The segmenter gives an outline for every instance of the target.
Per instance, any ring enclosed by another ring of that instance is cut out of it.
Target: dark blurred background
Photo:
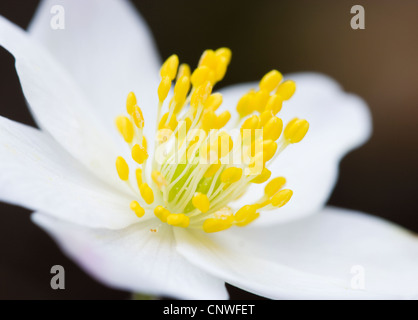
[[[346,90],[362,96],[368,103],[372,111],[374,126],[373,136],[367,144],[349,154],[342,160],[340,177],[329,203],[337,206],[359,210],[382,217],[418,233],[418,168],[418,108],[418,0],[388,1],[304,0],[280,1],[220,0],[204,1],[140,0],[133,1],[150,26],[163,58],[175,52],[185,61],[196,63],[202,51],[207,48],[230,47],[233,52],[233,59],[223,85],[259,79],[266,71],[276,68],[285,73],[299,71],[318,71],[329,75],[338,80]],[[46,234],[30,222],[28,210],[0,203],[0,299],[110,299],[129,298],[129,293],[112,290],[94,281],[63,255]],[[35,125],[26,107],[14,67],[14,59],[0,47],[0,115],[31,125]],[[17,0],[1,0],[0,13],[26,29],[39,1]],[[56,264],[64,265],[66,272],[66,290],[53,291],[50,287],[50,267]],[[352,30],[350,8],[357,4],[365,6],[366,30]],[[233,298],[258,298],[229,286]]]

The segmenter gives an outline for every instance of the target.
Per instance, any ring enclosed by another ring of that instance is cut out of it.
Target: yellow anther
[[[129,167],[124,158],[120,156],[116,158],[116,169],[120,179],[124,181],[127,181],[129,178]]]
[[[210,82],[208,81],[203,83],[195,89],[194,90],[191,96],[191,98],[190,105],[195,108],[197,108],[200,104],[204,104],[208,98],[211,94],[212,90],[212,86]]]
[[[169,105],[169,109],[171,113],[171,109],[175,115],[176,114],[177,115],[182,110],[185,105],[185,102],[187,97],[179,97],[181,96],[175,97],[173,96],[170,101]],[[178,101],[175,100],[178,99]],[[173,111],[172,109],[173,108],[174,108]]]
[[[196,192],[192,199],[192,203],[194,206],[196,208],[203,213],[207,212],[208,211],[210,207],[210,203],[208,198],[207,195],[199,192]]]
[[[285,184],[286,183],[286,179],[283,177],[277,177],[269,181],[265,187],[264,192],[267,197],[271,197],[275,195]]]
[[[229,215],[231,216],[225,216],[218,218],[210,218],[205,220],[202,227],[203,227],[204,232],[208,233],[212,233],[222,231],[227,229],[231,227],[234,221],[234,219],[233,215]]]
[[[215,129],[217,124],[217,116],[214,111],[210,110],[208,111],[206,111],[203,115],[201,122],[202,129],[206,131],[207,132],[211,130],[211,129]]]
[[[207,110],[216,111],[222,103],[223,98],[221,93],[214,93],[209,96],[204,105],[204,108]]]
[[[254,98],[252,102],[253,105],[252,108],[260,113],[262,113],[265,109],[270,96],[269,93],[269,92],[262,90],[256,92]]]
[[[275,194],[271,199],[271,204],[274,206],[279,208],[285,205],[291,198],[293,194],[293,191],[289,189],[283,189]]]
[[[273,116],[273,114],[271,110],[267,110],[260,114],[260,127],[263,127]]]
[[[249,175],[259,175],[263,173],[263,170],[265,166],[265,162],[263,158],[263,152],[259,152],[253,157],[252,157],[250,162],[248,166],[249,172],[248,176]]]
[[[252,183],[259,184],[263,183],[268,180],[271,176],[271,171],[268,169],[264,167],[261,173],[253,179],[251,181]]]
[[[143,217],[145,213],[145,211],[140,205],[137,201],[132,201],[130,204],[130,208],[136,215],[139,218]]]
[[[184,76],[186,76],[190,78],[191,74],[190,66],[184,63],[180,65],[178,72],[177,79],[179,79],[183,77]]]
[[[148,147],[147,142],[147,141],[144,135],[143,134],[142,141],[142,146],[143,146],[146,151],[147,149],[147,145]]]
[[[273,70],[264,75],[264,76],[261,80],[259,85],[260,89],[269,92],[273,91],[279,84],[283,78],[282,74],[277,70]]]
[[[159,189],[163,188],[162,187],[167,185],[166,179],[164,177],[159,171],[155,170],[153,171],[152,172],[151,177],[152,179]]]
[[[259,116],[255,115],[253,115],[245,120],[243,124],[241,126],[241,132],[246,129],[254,130],[259,128],[260,124],[260,120]]]
[[[211,71],[209,67],[207,66],[200,66],[194,70],[191,76],[191,82],[193,86],[197,88],[205,82],[210,80],[210,75]]]
[[[296,86],[295,82],[291,80],[286,80],[288,81],[285,81],[281,84],[280,85],[275,93],[281,96],[283,100],[287,100],[291,98],[295,92],[296,90]]]
[[[169,214],[166,219],[167,224],[174,226],[185,228],[186,228],[189,226],[190,222],[190,218],[186,215],[182,213],[180,214]]]
[[[171,81],[169,77],[167,76],[165,76],[161,81],[158,88],[158,92],[159,102],[161,103],[167,98],[169,91],[171,87]]]
[[[206,66],[210,68],[211,69],[215,69],[217,64],[217,58],[214,51],[209,49],[204,51],[199,61],[198,67],[199,66]]]
[[[222,172],[221,177],[221,181],[228,184],[236,182],[240,180],[242,175],[242,169],[240,168],[233,167],[229,167]]]
[[[169,210],[160,205],[156,207],[155,206],[154,212],[155,216],[161,220],[162,222],[166,223],[168,216],[172,213]]]
[[[271,140],[275,141],[276,140],[280,137],[283,127],[283,123],[281,119],[275,116],[274,116],[264,125],[263,130],[263,139],[267,140]]]
[[[190,79],[188,76],[184,76],[179,79],[178,79],[174,88],[174,99],[177,103],[181,102],[185,102],[184,101],[190,88]]]
[[[226,73],[228,65],[228,62],[226,57],[220,56],[218,57],[217,58],[217,63],[215,69],[215,81],[221,81],[224,77]]]
[[[250,205],[246,205],[240,209],[235,213],[234,217],[235,221],[235,225],[242,227],[247,225],[252,222],[259,217],[259,213],[256,212],[256,206]]]
[[[135,94],[132,92],[130,92],[127,97],[126,104],[126,109],[128,114],[132,114],[132,113],[134,110],[134,106],[137,105],[137,100]]]
[[[210,165],[209,169],[205,172],[204,176],[205,178],[209,178],[215,175],[218,170],[219,170],[221,166],[221,162],[219,160],[218,163],[212,164]]]
[[[141,168],[137,168],[135,172],[136,179],[138,187],[139,188],[141,187],[139,186],[143,183],[142,178],[142,170]]]
[[[217,121],[216,128],[218,129],[222,128],[227,124],[231,117],[231,115],[229,111],[224,111],[217,117]]]
[[[297,143],[301,141],[303,139],[307,132],[309,128],[309,124],[307,120],[295,118],[288,123],[284,131],[284,136],[286,140],[290,143]]]
[[[171,117],[169,122],[167,123],[169,112],[168,112],[164,114],[161,119],[158,128],[159,130],[164,129],[169,129],[173,131],[175,130],[178,124],[178,122],[175,115],[173,114]]]
[[[174,80],[176,76],[177,70],[179,64],[179,60],[177,55],[174,54],[171,56],[165,61],[160,70],[160,74],[162,79],[166,78],[164,77],[169,77],[170,80]]]
[[[223,48],[220,48],[215,51],[215,55],[219,57],[224,57],[226,59],[226,63],[229,64],[231,59],[232,53],[230,49],[225,47],[221,47]]]
[[[263,161],[265,162],[269,161],[273,157],[277,150],[277,146],[278,147],[276,142],[272,140],[264,140],[263,143]]]
[[[277,94],[273,94],[275,95],[270,96],[265,109],[271,111],[275,116],[281,110],[283,102],[283,98],[279,95]]]
[[[248,93],[243,95],[238,102],[236,109],[240,117],[240,118],[244,118],[246,116],[250,114],[254,111],[252,108],[252,101],[254,98],[255,93],[254,92],[250,92]]]
[[[131,151],[132,157],[138,164],[142,164],[148,158],[148,154],[145,148],[144,147],[137,144],[135,145],[134,145]]]
[[[218,158],[220,158],[224,157],[229,154],[233,148],[233,142],[232,138],[228,133],[224,132],[220,132],[220,133],[217,139],[214,143],[210,145],[210,150],[216,151]]]
[[[137,127],[141,129],[144,127],[144,119],[143,114],[141,109],[136,105],[135,107],[134,105],[134,109],[132,113],[132,117],[136,126]]]
[[[116,119],[116,125],[118,130],[123,137],[124,139],[127,143],[131,143],[133,139],[134,134],[134,130],[132,122],[125,116],[118,116]]]
[[[147,183],[142,183],[140,186],[139,190],[142,197],[147,204],[149,204],[153,203],[154,199],[154,195],[152,190],[148,185]]]

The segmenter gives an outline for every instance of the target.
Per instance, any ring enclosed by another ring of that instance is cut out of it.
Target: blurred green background
[[[369,142],[344,158],[338,183],[329,202],[333,205],[364,211],[397,223],[418,233],[418,171],[417,167],[418,159],[418,0],[388,1],[305,0],[281,1],[218,0],[206,1],[139,0],[133,2],[150,26],[163,59],[176,52],[185,61],[196,64],[203,49],[227,46],[233,50],[233,59],[223,85],[256,80],[274,67],[285,73],[300,71],[318,71],[329,75],[341,83],[345,90],[359,95],[367,101],[372,111],[374,126],[373,136]],[[0,299],[116,299],[129,297],[128,293],[109,289],[94,281],[63,255],[47,235],[30,222],[27,210],[0,203]],[[25,123],[34,125],[25,103],[15,71],[13,58],[0,47],[0,79],[1,115]],[[26,28],[39,1],[17,0],[1,0],[0,14]],[[62,264],[66,270],[66,290],[54,291],[49,286],[51,265]],[[357,3],[365,7],[366,30],[352,30],[350,8]],[[229,286],[233,299],[256,297]]]

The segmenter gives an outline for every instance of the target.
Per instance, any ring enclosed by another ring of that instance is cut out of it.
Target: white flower
[[[148,208],[144,216],[139,219],[128,206],[135,198],[143,204],[137,189],[133,191],[118,179],[115,169],[115,158],[129,151],[114,126],[114,118],[124,111],[123,102],[130,91],[135,92],[145,120],[144,134],[148,139],[148,150],[152,150],[158,106],[159,60],[147,28],[128,2],[113,0],[71,0],[61,2],[65,10],[65,30],[53,30],[50,26],[52,0],[42,3],[27,33],[5,19],[0,17],[0,43],[16,58],[16,68],[28,105],[41,130],[34,129],[0,117],[0,199],[35,210],[32,220],[51,234],[66,252],[94,277],[111,286],[133,291],[184,298],[228,298],[224,282],[269,298],[359,298],[418,298],[418,239],[399,227],[361,213],[329,207],[323,208],[337,177],[338,162],[345,153],[364,142],[370,134],[370,117],[364,102],[357,97],[343,92],[335,82],[324,76],[316,74],[297,74],[287,76],[297,83],[298,89],[293,98],[285,103],[280,115],[285,124],[295,116],[309,119],[310,129],[303,143],[287,148],[269,167],[274,176],[283,175],[295,193],[291,202],[274,212],[263,212],[253,224],[242,228],[234,227],[221,232],[206,233],[197,224],[184,228],[162,223]],[[259,87],[257,83],[234,86],[222,90],[224,108],[231,107],[231,114],[237,102],[249,89]],[[258,202],[264,188],[252,183],[244,197],[231,204],[231,208],[239,208],[246,204]],[[354,275],[350,273],[357,265],[364,270],[364,287],[353,286]],[[239,180],[236,188],[247,187]],[[161,200],[156,193],[155,205]]]

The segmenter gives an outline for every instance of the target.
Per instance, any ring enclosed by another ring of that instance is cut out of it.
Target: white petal
[[[36,213],[33,217],[34,222],[46,230],[59,244],[66,253],[75,260],[92,276],[110,286],[134,292],[144,293],[189,299],[227,299],[227,293],[223,281],[212,277],[205,272],[189,263],[175,251],[175,242],[171,227],[167,225],[161,226],[155,226],[152,221],[138,223],[126,229],[115,231],[84,228],[50,218],[44,214]],[[151,232],[150,228],[158,228],[157,232]],[[154,223],[158,224],[155,218]]]
[[[287,180],[287,187],[295,191],[292,200],[278,212],[265,214],[255,224],[269,224],[273,222],[282,222],[298,218],[315,212],[322,208],[328,199],[337,179],[339,161],[349,151],[365,142],[371,134],[371,118],[365,102],[357,96],[344,92],[335,81],[323,75],[310,73],[290,74],[285,79],[293,79],[297,85],[296,94],[288,101],[283,103],[283,110],[277,115],[283,119],[284,125],[295,117],[307,119],[310,124],[309,131],[303,141],[295,145],[290,146],[272,162],[268,164],[273,176],[284,176]],[[247,204],[262,197],[263,187],[254,184],[244,196],[234,204],[238,207]],[[233,95],[238,102],[238,96],[248,91],[250,85],[243,85],[240,90],[239,86],[228,90]],[[228,101],[233,100],[232,97],[227,97]],[[253,88],[257,88],[257,84],[253,84]]]
[[[103,180],[116,183],[117,177],[114,168],[114,164],[117,154],[117,148],[97,117],[92,113],[88,103],[80,92],[79,88],[66,71],[44,50],[39,46],[22,30],[2,17],[0,17],[0,44],[15,56],[17,70],[24,94],[34,115],[35,119],[42,129],[48,132],[77,159],[89,168]]]
[[[322,212],[304,219],[286,224],[267,227],[233,229],[209,236],[199,233],[176,233],[179,251],[191,262],[203,268],[215,276],[222,277],[225,281],[249,291],[272,298],[299,299],[398,299],[418,298],[418,238],[406,230],[377,218],[349,210],[327,208]],[[361,285],[364,274],[364,289]]]
[[[33,210],[41,210],[61,219],[92,227],[123,228],[138,221],[136,217],[130,209],[129,204],[132,199],[116,190],[105,185],[75,160],[47,134],[33,128],[0,117],[0,200],[29,208]]]
[[[137,12],[136,8],[127,1],[121,0],[66,0],[60,1],[48,0],[42,2],[29,28],[30,34],[45,46],[61,64],[65,66],[82,90],[87,99],[97,115],[113,131],[114,117],[125,112],[125,103],[127,94],[133,90],[137,96],[139,105],[142,109],[146,120],[145,132],[150,134],[149,141],[155,132],[154,127],[157,110],[157,90],[160,60],[150,32],[145,22]],[[65,11],[65,30],[55,30],[51,28],[50,23],[53,16],[50,9],[57,4],[61,5]]]

